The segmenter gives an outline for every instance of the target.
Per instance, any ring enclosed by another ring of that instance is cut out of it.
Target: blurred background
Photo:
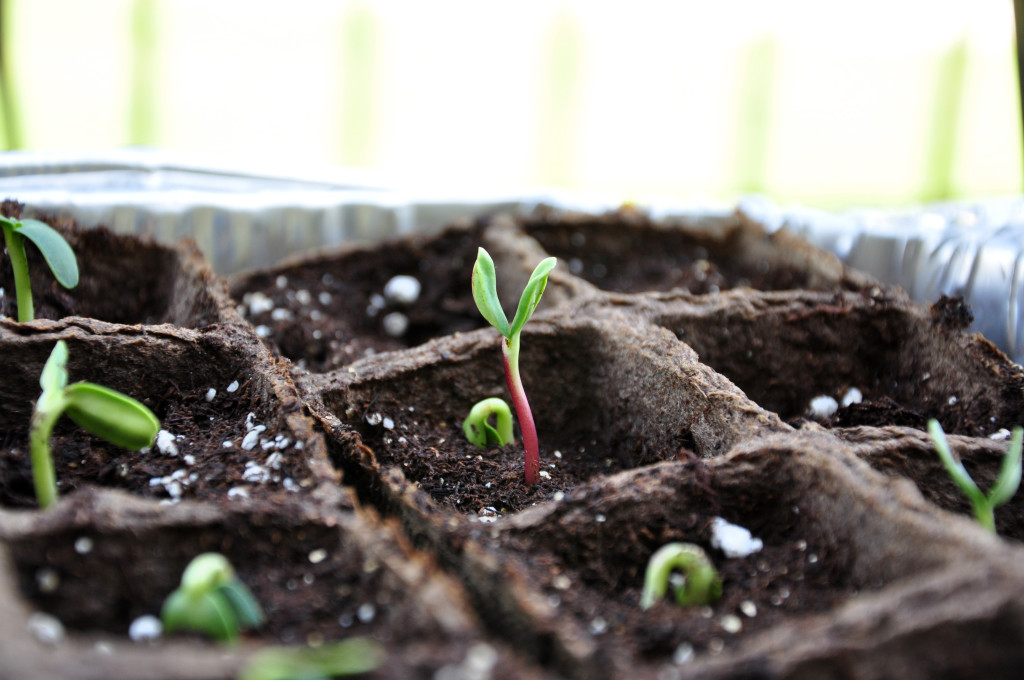
[[[76,151],[138,146],[207,154],[266,167],[343,166],[371,170],[396,180],[453,187],[554,187],[615,194],[629,200],[655,196],[729,201],[756,192],[777,201],[834,209],[860,205],[880,206],[1018,194],[1022,184],[1021,131],[1012,0],[868,0],[841,4],[807,0],[608,3],[528,0],[500,4],[462,0],[290,0],[1,0],[3,149]]]

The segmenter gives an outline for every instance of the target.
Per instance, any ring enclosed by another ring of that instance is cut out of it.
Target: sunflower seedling
[[[486,448],[490,445],[497,446],[504,446],[514,442],[513,424],[511,410],[507,403],[501,398],[493,397],[481,401],[474,405],[467,417],[463,422],[463,430],[469,442],[481,448]],[[496,423],[492,425],[488,421],[493,414]]]
[[[56,501],[57,491],[54,467],[49,441],[55,424],[62,414],[66,414],[83,429],[116,445],[133,450],[138,450],[151,445],[160,428],[159,420],[146,406],[128,396],[106,387],[88,382],[78,382],[68,385],[67,369],[68,351],[65,341],[57,342],[45,364],[40,377],[41,394],[35,405],[29,432],[31,464],[37,501],[44,510]]]
[[[538,480],[540,463],[539,446],[535,424],[523,386],[519,371],[520,334],[523,327],[532,315],[543,294],[550,271],[555,267],[557,260],[553,257],[547,258],[537,265],[523,291],[511,325],[503,311],[497,294],[495,270],[493,261],[485,249],[480,247],[472,276],[472,289],[474,300],[483,317],[503,335],[502,348],[506,380],[519,421],[523,437],[525,453],[525,482],[532,485]]]
[[[236,641],[240,631],[259,627],[264,621],[263,612],[249,590],[237,577],[227,558],[220,554],[211,552],[201,554],[192,559],[183,573],[180,586],[168,596],[162,607],[161,618],[165,631],[185,630],[204,634],[219,641]]]
[[[951,477],[971,503],[975,517],[980,524],[990,531],[995,532],[994,509],[1009,501],[1018,490],[1022,474],[1022,441],[1024,441],[1024,429],[1017,427],[1013,429],[1009,448],[1003,460],[1000,471],[994,484],[987,495],[981,491],[964,467],[961,461],[954,459],[948,445],[943,429],[937,420],[930,419],[927,425],[929,434],[943,464]]]
[[[658,549],[651,557],[647,566],[640,604],[643,609],[648,609],[665,596],[670,583],[673,587],[676,601],[680,606],[695,606],[712,604],[722,595],[722,585],[719,575],[704,550],[695,544],[675,542],[667,544]],[[679,584],[673,581],[681,577],[673,574],[674,570],[680,572],[682,580]]]
[[[37,247],[59,284],[66,288],[73,288],[78,284],[79,274],[76,258],[73,250],[60,233],[45,223],[30,219],[21,220],[0,216],[0,228],[3,232],[7,251],[10,259],[14,278],[19,322],[26,322],[34,320],[34,309],[25,244],[26,239],[30,241]]]

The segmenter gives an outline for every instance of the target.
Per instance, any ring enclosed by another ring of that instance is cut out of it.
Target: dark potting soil
[[[239,311],[273,349],[312,372],[323,372],[345,365],[370,354],[413,347],[436,337],[486,326],[473,301],[470,284],[479,241],[478,230],[451,229],[435,237],[410,239],[348,254],[332,253],[310,257],[293,267],[285,267],[236,279],[231,288],[232,296],[241,303]],[[415,302],[409,303],[384,297],[385,286],[395,275],[415,277],[421,287]]]
[[[376,402],[366,406],[356,428],[364,444],[370,448],[383,468],[397,468],[442,507],[488,519],[518,511],[533,504],[568,492],[578,485],[598,477],[662,460],[673,460],[693,454],[685,448],[664,451],[632,450],[624,447],[611,428],[588,432],[561,432],[556,436],[541,435],[540,478],[535,485],[527,485],[524,480],[525,456],[520,433],[516,425],[516,442],[503,447],[480,449],[466,440],[460,422],[446,422],[429,412],[410,411],[399,404]]]
[[[655,504],[615,505],[614,512],[599,505],[601,494],[614,493],[611,481],[600,481],[579,489],[566,502],[574,508],[560,516],[574,516],[550,531],[534,527],[501,535],[497,540],[503,550],[529,565],[531,575],[552,604],[581,623],[592,635],[648,663],[684,663],[692,654],[723,654],[749,634],[769,630],[784,621],[789,622],[822,614],[866,588],[880,588],[882,583],[860,584],[850,577],[851,551],[806,528],[814,523],[802,522],[800,505],[766,507],[762,496],[752,494],[720,500],[714,491],[713,473],[702,461],[691,459],[681,472],[695,495],[707,499],[707,511],[685,512]],[[723,580],[722,597],[712,605],[681,609],[669,597],[644,612],[639,604],[647,558],[660,546],[677,540],[703,546]],[[748,556],[731,558],[711,546],[711,521],[718,514],[747,528],[765,544],[761,550]],[[473,529],[476,538],[487,541],[487,528]]]
[[[696,294],[709,294],[733,288],[748,287],[760,290],[787,290],[807,287],[808,277],[804,271],[763,259],[755,264],[738,261],[735,254],[739,233],[735,231],[719,243],[681,230],[658,228],[637,210],[624,209],[615,214],[563,223],[557,214],[548,219],[542,215],[524,221],[524,230],[541,244],[547,252],[567,262],[571,272],[603,290],[625,293],[634,293],[680,289]]]
[[[234,392],[228,392],[229,385],[199,385],[185,389],[169,380],[159,397],[141,397],[161,421],[161,429],[170,434],[165,453],[156,444],[145,451],[135,452],[120,448],[78,429],[67,417],[58,421],[51,443],[59,494],[64,495],[85,484],[124,489],[141,496],[172,500],[191,498],[219,500],[285,490],[294,491],[311,486],[314,481],[303,459],[304,441],[296,441],[267,403],[260,403],[249,382],[242,382]],[[0,504],[10,507],[36,507],[29,452],[27,429],[0,433]],[[217,390],[211,401],[205,400],[209,388]]]
[[[385,648],[384,665],[369,677],[404,679],[430,677],[441,667],[461,663],[469,647],[482,639],[472,628],[443,629],[429,613],[427,603],[447,591],[430,581],[433,571],[426,569],[417,585],[429,592],[425,597],[388,566],[409,560],[395,534],[378,524],[373,554],[367,553],[348,531],[366,532],[371,529],[354,527],[349,520],[329,513],[312,520],[293,503],[277,503],[271,515],[258,508],[250,513],[233,513],[217,523],[184,524],[155,530],[95,527],[12,543],[23,591],[43,610],[56,616],[71,629],[125,636],[136,617],[159,614],[165,596],[176,586],[183,568],[194,555],[211,550],[228,556],[240,580],[248,586],[267,617],[263,627],[243,633],[243,639],[281,645],[316,645],[361,636],[370,637]],[[494,677],[503,680],[541,676],[495,642],[492,648],[502,659]],[[211,644],[199,635],[176,631],[174,638],[191,638],[203,645]],[[465,611],[465,603],[446,601],[448,606]]]

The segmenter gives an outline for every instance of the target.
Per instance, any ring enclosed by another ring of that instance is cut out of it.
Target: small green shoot
[[[521,330],[535,310],[545,289],[549,274],[558,261],[553,257],[546,258],[536,267],[523,291],[513,320],[510,325],[502,308],[497,294],[495,269],[493,261],[485,249],[480,247],[472,276],[472,291],[477,307],[486,320],[500,332],[503,337],[502,347],[506,380],[519,421],[523,436],[525,453],[525,480],[527,484],[535,484],[539,476],[540,458],[536,428],[520,375],[518,366]]]
[[[492,397],[481,401],[474,405],[469,414],[463,423],[463,430],[468,440],[477,447],[484,448],[491,446],[504,446],[514,442],[513,423],[510,407],[502,398]],[[488,422],[492,415],[496,418],[494,427]]]
[[[358,637],[316,647],[268,647],[254,654],[236,680],[316,680],[367,673],[379,667],[384,662],[384,649],[376,642],[366,637]]]
[[[681,571],[683,580],[681,584],[673,584],[676,602],[681,606],[695,606],[712,604],[722,595],[722,585],[719,575],[704,550],[695,544],[678,542],[664,545],[652,555],[645,572],[645,579],[640,602],[641,609],[648,609],[665,596],[672,579],[672,572],[676,570]]]
[[[58,499],[54,467],[49,441],[56,422],[65,413],[77,424],[87,431],[116,445],[133,450],[138,450],[151,445],[160,428],[159,420],[145,405],[119,392],[90,382],[78,382],[68,385],[67,369],[68,351],[65,341],[57,342],[42,370],[40,381],[42,392],[36,403],[30,426],[29,440],[32,469],[37,501],[43,510],[49,507]]]
[[[197,555],[189,564],[183,573],[180,586],[168,596],[162,607],[161,618],[165,631],[185,630],[205,634],[216,640],[234,642],[240,631],[258,627],[264,622],[263,612],[247,587],[238,580],[230,563],[222,554],[210,552]]]
[[[994,509],[1009,501],[1018,490],[1022,474],[1022,441],[1024,441],[1024,429],[1017,427],[1013,429],[1009,448],[1004,458],[995,483],[987,495],[981,491],[964,467],[961,461],[954,459],[942,428],[937,420],[929,419],[927,426],[930,436],[942,462],[951,477],[971,503],[975,517],[980,524],[990,531],[995,532]]]
[[[0,216],[0,228],[3,232],[7,251],[10,258],[14,277],[18,310],[18,321],[23,323],[34,320],[34,309],[27,258],[24,241],[29,240],[37,247],[59,284],[66,288],[73,288],[78,284],[79,274],[76,258],[73,250],[60,233],[45,223],[30,219],[21,220]]]

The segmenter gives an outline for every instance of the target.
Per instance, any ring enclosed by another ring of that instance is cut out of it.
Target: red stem
[[[525,450],[525,480],[527,484],[535,484],[538,480],[540,463],[539,444],[535,424],[518,369],[518,335],[511,341],[503,339],[502,346],[505,372],[507,383],[520,424]]]

